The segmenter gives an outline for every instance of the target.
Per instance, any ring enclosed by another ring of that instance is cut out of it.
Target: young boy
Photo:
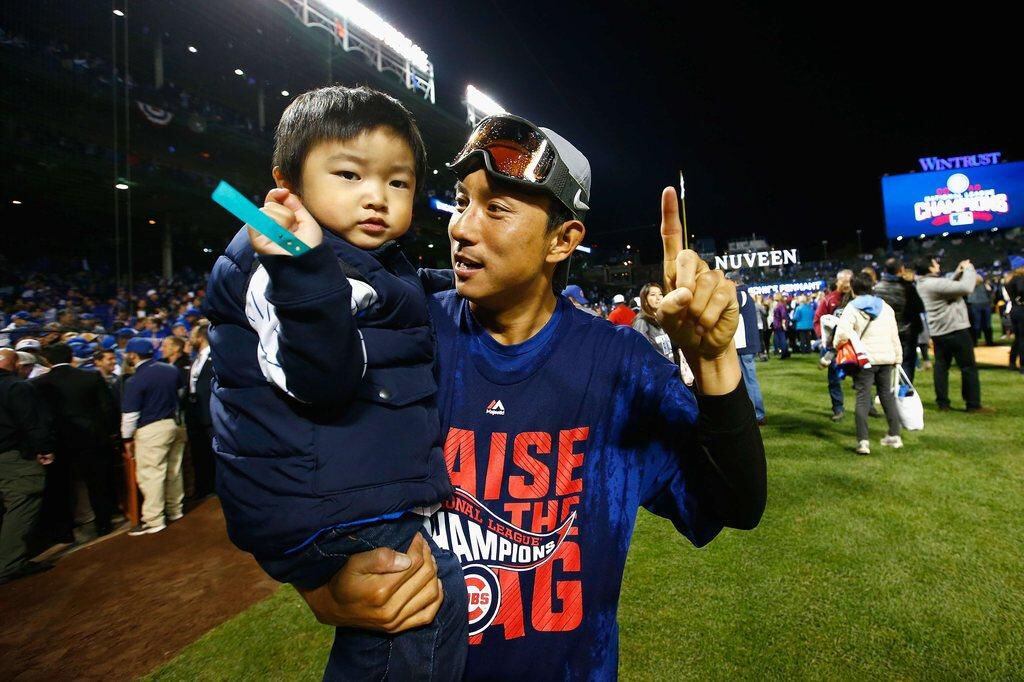
[[[395,636],[338,628],[331,656],[357,679],[461,679],[467,643],[467,593],[457,558],[436,546],[423,529],[423,511],[452,494],[441,448],[434,372],[433,337],[425,295],[452,286],[451,273],[414,270],[396,240],[409,230],[414,196],[426,173],[426,156],[421,136],[408,111],[393,98],[366,88],[326,87],[300,95],[284,112],[276,133],[273,175],[278,188],[269,191],[263,211],[312,248],[296,257],[246,226],[240,230],[215,265],[209,281],[206,312],[212,323],[209,337],[215,375],[211,411],[216,435],[217,485],[232,542],[252,554],[272,577],[308,590],[326,584],[353,554],[383,546],[405,552],[418,531],[429,540],[445,596],[433,624]]]

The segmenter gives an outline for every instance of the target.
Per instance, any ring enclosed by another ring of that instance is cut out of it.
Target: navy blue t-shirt
[[[583,312],[560,298],[556,314],[540,333],[521,345],[501,347],[476,324],[465,300],[448,291],[430,302],[438,343],[439,404],[446,462],[456,493],[428,522],[436,543],[454,552],[463,564],[470,601],[470,645],[466,679],[612,679],[616,677],[618,652],[617,606],[624,565],[638,508],[642,505],[668,519],[697,546],[708,543],[723,527],[687,484],[690,466],[700,454],[694,426],[699,412],[694,396],[681,381],[677,367],[656,352],[642,335]]]
[[[122,411],[126,413],[141,412],[136,428],[141,428],[149,424],[160,420],[174,417],[179,405],[177,391],[185,385],[184,374],[177,368],[162,362],[150,359],[140,365],[133,376],[125,383]]]

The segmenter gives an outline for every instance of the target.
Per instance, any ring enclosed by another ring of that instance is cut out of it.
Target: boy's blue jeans
[[[335,529],[325,532],[301,552],[292,557],[260,562],[264,569],[274,577],[304,588],[312,588],[326,583],[352,555],[383,547],[405,552],[417,533],[421,533],[428,543],[437,565],[437,576],[441,581],[445,597],[433,623],[393,635],[350,628],[337,628],[334,643],[324,673],[324,680],[388,680],[456,681],[462,678],[468,646],[468,596],[460,562],[454,554],[437,546],[424,528],[424,517],[410,513],[396,520],[345,529]]]

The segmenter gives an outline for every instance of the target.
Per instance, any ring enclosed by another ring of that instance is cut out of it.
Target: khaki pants
[[[164,419],[139,428],[135,434],[136,479],[143,496],[142,521],[147,525],[153,526],[165,524],[165,512],[172,516],[181,516],[184,495],[182,472],[183,453],[186,440],[185,429],[176,425],[173,419]]]

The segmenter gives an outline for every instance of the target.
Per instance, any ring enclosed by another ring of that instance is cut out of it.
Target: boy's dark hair
[[[895,257],[889,257],[884,264],[884,269],[887,274],[894,276],[898,275],[903,266],[903,264],[901,260]]]
[[[112,354],[116,355],[115,351],[110,349],[102,349],[95,352],[93,356],[94,361],[100,361],[108,354]]]
[[[70,364],[72,362],[73,352],[70,346],[62,343],[58,343],[47,346],[40,349],[40,354],[52,365],[64,363]]]
[[[385,94],[367,87],[349,88],[341,86],[330,86],[309,91],[300,95],[286,108],[276,129],[273,165],[279,168],[283,177],[296,189],[300,188],[303,163],[314,145],[323,141],[348,140],[380,127],[388,127],[407,142],[413,153],[417,193],[425,180],[427,169],[426,151],[421,134],[410,112],[397,100]]]
[[[851,279],[851,288],[854,294],[859,296],[862,295],[871,294],[874,286],[874,281],[868,272],[861,272],[855,273]]]
[[[929,274],[934,257],[930,254],[926,254],[918,257],[915,261],[914,267],[917,274],[922,276]]]

